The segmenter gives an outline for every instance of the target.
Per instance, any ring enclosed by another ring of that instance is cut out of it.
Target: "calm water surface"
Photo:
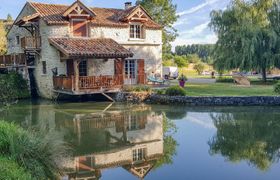
[[[210,179],[235,180],[239,179],[262,180],[269,180],[280,179],[280,165],[278,161],[280,154],[280,107],[194,107],[160,106],[99,103],[64,103],[56,104],[46,101],[38,101],[36,102],[20,102],[6,110],[0,112],[0,117],[7,121],[13,121],[25,128],[34,127],[46,130],[50,133],[57,133],[62,135],[56,138],[61,138],[71,146],[70,157],[63,161],[66,175],[63,179],[120,179],[158,179],[162,180],[179,179]]]

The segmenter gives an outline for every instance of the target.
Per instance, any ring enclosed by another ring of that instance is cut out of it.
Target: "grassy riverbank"
[[[187,97],[188,96],[274,96],[278,95],[273,91],[273,86],[271,85],[251,85],[250,87],[240,86],[230,83],[221,83],[205,84],[201,84],[187,83],[185,88]]]
[[[64,144],[64,142],[57,138],[51,138],[50,135],[28,130],[29,131],[25,130],[18,126],[14,124],[2,121],[0,121],[0,157],[1,165],[0,178],[4,177],[4,179],[57,179],[61,173],[61,169],[60,162],[63,158],[66,151]],[[4,171],[2,166],[5,166]],[[7,167],[11,167],[8,170]]]

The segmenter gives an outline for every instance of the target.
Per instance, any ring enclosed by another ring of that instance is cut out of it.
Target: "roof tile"
[[[82,57],[103,58],[125,58],[132,57],[133,53],[126,49],[115,41],[111,39],[105,38],[94,39],[90,38],[50,38],[49,40],[51,44],[57,48],[60,51],[67,56],[72,57]]]
[[[127,10],[121,9],[99,8],[93,7],[95,8],[91,8],[94,13],[95,11],[96,17],[93,18],[92,23],[93,25],[100,26],[121,27],[128,27],[129,23],[121,21],[122,17],[123,17],[132,11],[136,7],[133,7]],[[68,24],[69,22],[64,16],[63,18],[63,13],[66,11],[69,6],[66,5],[48,4],[33,2],[29,2],[34,9],[41,15],[42,19],[46,21],[49,25],[53,25]],[[149,19],[148,21],[143,24],[149,29],[161,29],[161,26],[153,21]]]

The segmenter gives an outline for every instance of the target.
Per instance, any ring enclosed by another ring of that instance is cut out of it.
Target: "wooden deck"
[[[23,54],[8,55],[4,55],[0,56],[0,68],[18,67],[22,66],[26,66],[26,61],[25,54],[21,53]]]
[[[123,84],[123,76],[85,76],[77,77],[73,76],[69,77],[55,76],[53,79],[54,92],[71,95],[83,95],[88,94],[109,93],[117,92],[122,88]]]
[[[29,36],[31,37],[25,37],[21,38],[21,48],[24,50],[40,50],[41,48],[41,37],[39,36],[35,37]]]

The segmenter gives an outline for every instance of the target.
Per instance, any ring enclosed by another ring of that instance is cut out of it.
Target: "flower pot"
[[[185,81],[182,80],[180,81],[179,82],[180,87],[184,88],[185,86]]]

